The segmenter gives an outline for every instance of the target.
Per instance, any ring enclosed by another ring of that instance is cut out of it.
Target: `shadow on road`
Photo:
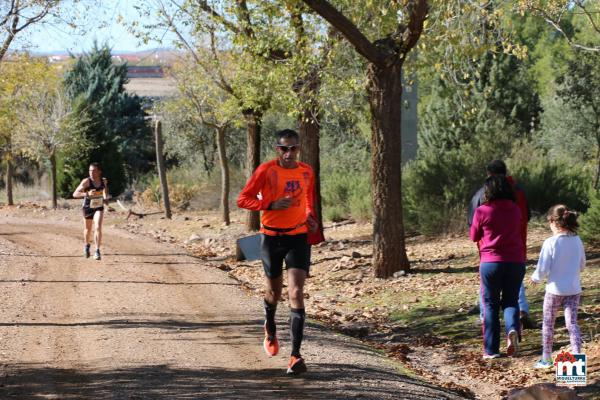
[[[14,283],[44,283],[42,284],[53,283],[82,284],[86,283],[97,284],[139,284],[158,285],[181,286],[203,286],[207,285],[226,286],[242,286],[238,283],[208,282],[172,282],[150,281],[135,281],[113,280],[40,280],[19,279],[17,280],[0,280],[0,284],[5,283],[11,284]]]
[[[140,320],[133,317],[125,319],[114,319],[99,321],[56,322],[46,321],[48,322],[0,322],[0,327],[5,326],[36,327],[100,327],[110,329],[138,329],[142,328],[183,331],[182,330],[192,331],[211,330],[220,328],[235,327],[236,330],[242,332],[246,330],[250,332],[259,331],[258,327],[262,326],[262,320],[252,321],[217,321],[195,322],[169,319],[163,320]]]
[[[126,253],[109,253],[103,252],[103,256],[114,256],[123,257],[127,256],[138,257],[159,257],[182,256],[196,258],[186,253],[138,253],[134,254]],[[5,253],[0,253],[0,255],[12,257],[38,257],[41,255],[37,253],[21,253],[17,254]],[[74,255],[68,254],[69,255],[53,254],[45,254],[42,256],[53,258],[84,258],[81,254]]]
[[[296,377],[286,377],[284,369],[268,369],[262,370],[213,368],[199,369],[181,369],[163,365],[146,366],[108,370],[68,369],[49,368],[42,365],[15,364],[5,366],[6,375],[0,388],[0,398],[29,399],[50,398],[71,399],[253,399],[346,399],[350,398],[371,399],[456,399],[461,398],[454,393],[431,386],[426,383],[382,370],[346,364],[322,364],[315,366],[306,374]]]

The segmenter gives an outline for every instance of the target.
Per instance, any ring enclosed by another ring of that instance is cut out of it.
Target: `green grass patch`
[[[373,304],[395,304],[389,315],[389,319],[406,327],[413,336],[431,335],[448,340],[451,343],[465,347],[471,347],[475,350],[481,347],[481,331],[478,314],[472,314],[468,312],[477,302],[479,286],[447,284],[447,287],[434,291],[406,291],[400,295],[387,291],[383,291],[377,294],[377,298],[362,301],[360,305]],[[590,267],[582,271],[582,285],[584,289],[578,316],[578,321],[585,344],[600,340],[600,270],[592,259]],[[527,298],[530,306],[530,315],[539,325],[538,329],[524,330],[521,351],[524,355],[534,355],[541,352],[541,324],[543,316],[543,302],[545,291],[545,284],[533,285],[528,283],[526,287]],[[563,312],[561,311],[555,325],[554,350],[569,344],[569,337],[564,320]],[[529,280],[534,267],[528,267],[525,279]],[[411,302],[410,298],[418,298],[419,302]],[[452,278],[460,276],[452,274]],[[501,311],[501,327],[503,323]]]

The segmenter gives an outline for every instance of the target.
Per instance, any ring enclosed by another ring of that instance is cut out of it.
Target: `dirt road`
[[[401,374],[392,362],[354,341],[309,323],[303,348],[310,370],[300,377],[289,377],[284,374],[289,350],[286,305],[280,307],[280,335],[283,347],[280,356],[267,358],[261,348],[261,313],[259,300],[247,295],[223,272],[185,254],[181,250],[110,228],[106,229],[103,261],[84,259],[81,255],[80,225],[72,223],[8,217],[0,217],[0,300],[2,304],[0,323],[0,398],[33,399],[187,399],[302,398],[319,399],[348,398],[379,399],[459,399],[458,395]]]

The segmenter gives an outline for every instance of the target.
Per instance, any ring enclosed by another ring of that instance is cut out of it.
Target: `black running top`
[[[104,180],[102,177],[100,183],[97,187],[91,178],[87,178],[88,182],[88,189],[94,189],[98,192],[100,192],[100,195],[91,197],[88,195],[85,196],[83,202],[83,208],[102,208],[104,204],[102,200],[101,205],[95,207],[91,207],[93,200],[98,201],[97,199],[103,199],[103,192],[105,188]]]

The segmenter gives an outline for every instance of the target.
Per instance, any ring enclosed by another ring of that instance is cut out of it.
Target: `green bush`
[[[600,241],[600,197],[597,191],[591,189],[589,192],[589,201],[590,203],[586,213],[580,218],[580,226],[579,233],[582,239],[587,242],[596,242]]]
[[[337,206],[329,206],[331,207],[326,207],[323,212],[325,220],[326,219],[334,222],[338,222],[343,220],[348,217],[347,216],[347,211],[342,208],[343,207]]]
[[[220,205],[221,185],[221,174],[218,168],[210,173],[206,172],[200,163],[189,162],[181,166],[172,168],[167,171],[170,199],[172,206],[181,209],[218,209]],[[136,182],[134,190],[142,193],[139,199],[145,206],[156,206],[161,200],[162,195],[158,175],[155,173],[145,175]],[[245,182],[244,172],[230,165],[230,187],[229,200],[231,209],[233,209],[238,194]]]
[[[485,166],[491,159],[495,158],[492,151],[484,151],[483,147],[478,149],[470,144],[464,144],[461,148],[449,149],[443,152],[422,152],[417,160],[410,163],[404,168],[403,179],[403,209],[406,231],[417,231],[424,234],[434,234],[466,231],[466,212],[469,201],[473,195],[481,186],[485,178]]]
[[[550,160],[544,157],[537,158],[533,156],[526,160],[509,162],[510,171],[519,185],[526,193],[530,208],[536,213],[545,214],[551,206],[559,203],[566,204],[569,208],[583,212],[588,208],[588,189],[591,179],[583,166],[569,165],[560,161]]]
[[[403,197],[405,226],[408,231],[414,230],[426,234],[446,233],[466,230],[466,212],[471,197],[482,184],[485,178],[485,165],[494,158],[498,158],[490,148],[481,147],[479,153],[476,146],[464,144],[459,148],[436,153],[432,152],[421,153],[419,158],[408,165],[403,174]],[[558,160],[550,160],[529,143],[516,142],[514,155],[506,160],[509,171],[526,194],[533,213],[543,214],[554,204],[563,203],[578,211],[586,211],[588,204],[587,188],[591,179],[584,166],[568,165]]]
[[[168,184],[170,205],[179,210],[185,210],[189,208],[192,200],[196,195],[198,191],[198,186],[188,186],[181,184],[175,184],[169,180]],[[159,183],[154,185],[148,186],[144,192],[140,195],[139,200],[144,206],[161,206],[162,196],[162,190]]]
[[[325,218],[334,221],[351,217],[355,219],[364,221],[370,219],[372,212],[370,178],[368,173],[363,173],[349,174],[338,171],[322,176],[322,190],[323,210]]]
[[[366,174],[361,176],[357,176],[353,183],[353,189],[350,194],[349,203],[350,214],[355,220],[364,221],[369,221],[372,217],[373,211],[371,191],[371,181],[368,175]]]

